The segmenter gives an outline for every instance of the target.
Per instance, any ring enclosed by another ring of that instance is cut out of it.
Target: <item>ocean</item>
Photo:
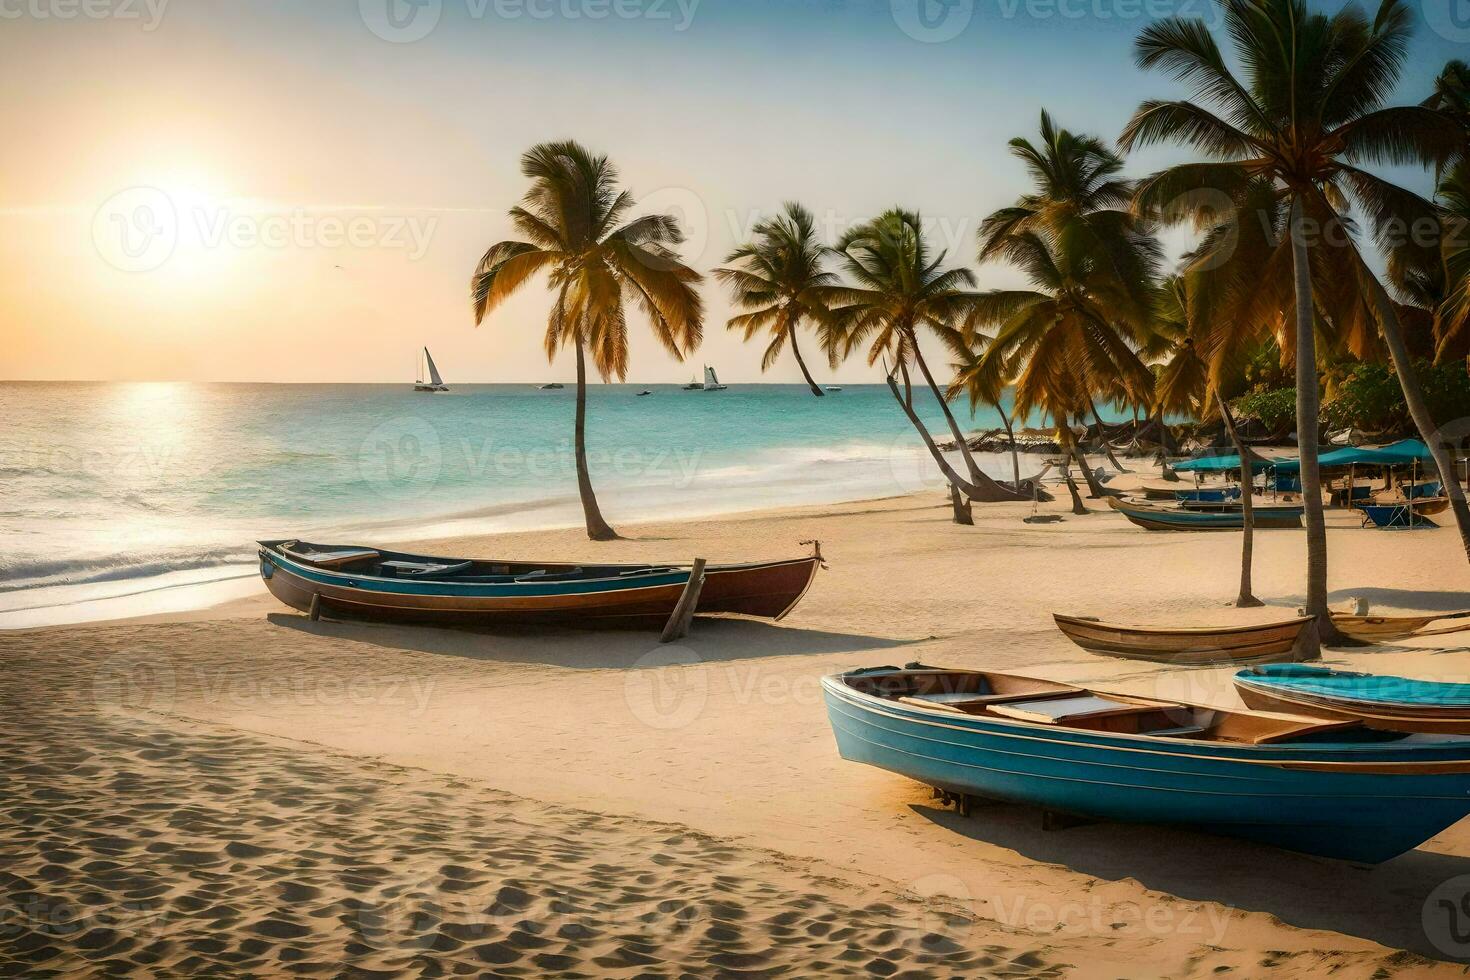
[[[450,393],[418,394],[405,385],[328,385],[0,382],[0,416],[7,432],[0,446],[0,628],[46,624],[110,614],[98,599],[166,593],[181,586],[253,577],[255,539],[276,537],[363,542],[580,524],[572,449],[574,387],[544,392],[531,385],[457,385]],[[857,385],[819,399],[801,385],[732,385],[723,392],[683,391],[676,385],[593,385],[589,390],[588,442],[592,477],[604,514],[611,523],[721,513],[760,507],[869,498],[943,487],[914,432],[882,385]],[[916,405],[937,437],[948,437],[943,418],[927,393],[916,392]],[[961,407],[961,424],[968,429],[999,426],[995,411],[982,409],[972,421]],[[981,457],[986,471],[1009,478],[1009,457]],[[1023,476],[1039,467],[1036,458],[1022,458]]]

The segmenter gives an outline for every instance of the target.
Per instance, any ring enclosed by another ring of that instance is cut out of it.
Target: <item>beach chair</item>
[[[1371,525],[1379,529],[1405,529],[1430,528],[1439,526],[1427,517],[1414,514],[1410,506],[1406,504],[1359,504],[1358,509],[1364,514],[1363,527]]]

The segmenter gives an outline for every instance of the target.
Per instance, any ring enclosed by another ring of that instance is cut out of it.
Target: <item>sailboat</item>
[[[420,378],[415,382],[414,390],[418,392],[447,392],[449,388],[440,375],[427,347],[423,347],[423,354],[429,377],[428,381],[422,380],[422,371],[415,369]]]
[[[713,367],[705,365],[705,380],[701,390],[708,391],[721,391],[726,390],[728,386],[720,383]]]
[[[695,377],[691,377],[691,381],[687,384],[683,386],[681,390],[688,391],[696,391],[703,390],[703,384]]]

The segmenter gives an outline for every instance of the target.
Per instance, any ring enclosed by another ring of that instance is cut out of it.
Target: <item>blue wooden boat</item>
[[[1456,734],[1470,733],[1470,684],[1431,681],[1299,665],[1274,665],[1239,671],[1234,677],[1236,689],[1247,705],[1270,710],[1307,711],[1325,717],[1351,719],[1371,728],[1393,731]]]
[[[1138,526],[1151,530],[1185,531],[1240,530],[1244,527],[1243,511],[1233,508],[1226,510],[1198,510],[1150,505],[1134,500],[1125,500],[1109,497],[1107,503]],[[1296,528],[1301,526],[1303,509],[1300,505],[1253,506],[1254,527],[1262,529]]]
[[[657,627],[666,623],[693,574],[690,565],[553,563],[433,557],[351,545],[323,545],[295,540],[259,541],[260,574],[271,594],[293,608],[331,612],[345,617],[445,625],[486,625],[500,623],[554,623],[573,626]],[[811,556],[768,562],[706,565],[696,613],[735,613],[781,620],[808,590],[822,562],[818,545]]]
[[[823,677],[824,698],[841,757],[905,775],[960,799],[983,797],[1037,806],[1045,810],[1116,821],[1181,825],[1317,855],[1366,863],[1382,862],[1419,845],[1470,813],[1470,738],[1377,731],[1347,720],[1236,710],[1110,694],[1014,674],[912,667],[878,667]]]

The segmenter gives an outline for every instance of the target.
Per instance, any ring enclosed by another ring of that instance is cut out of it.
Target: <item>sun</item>
[[[241,225],[251,220],[243,208],[199,178],[170,175],[144,179],[111,195],[97,210],[92,221],[92,241],[105,264],[122,273],[146,278],[151,284],[193,288],[214,288],[238,258]]]

